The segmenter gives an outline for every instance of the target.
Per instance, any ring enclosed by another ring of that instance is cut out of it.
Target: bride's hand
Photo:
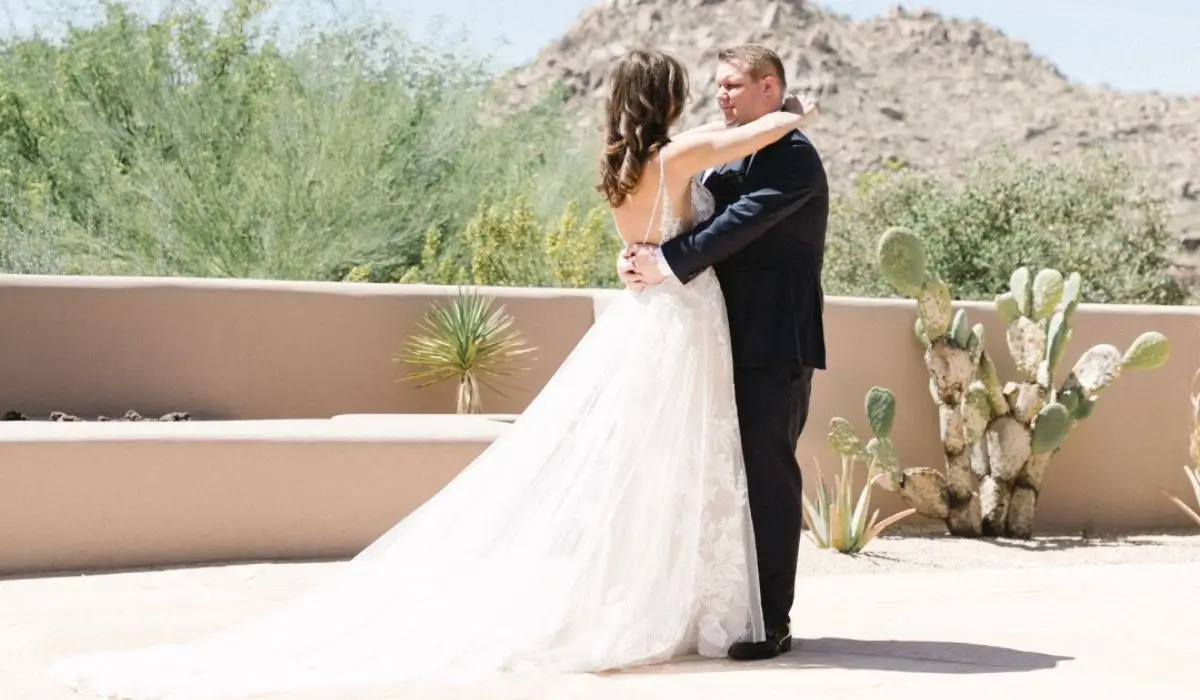
[[[784,110],[807,118],[813,116],[817,113],[817,105],[811,98],[806,95],[789,94],[784,103]]]

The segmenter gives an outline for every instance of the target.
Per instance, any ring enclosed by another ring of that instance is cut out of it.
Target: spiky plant
[[[917,300],[916,336],[925,347],[924,359],[930,378],[930,392],[938,407],[945,469],[895,469],[884,486],[898,491],[924,516],[945,521],[952,535],[1031,538],[1037,500],[1046,468],[1074,426],[1090,416],[1100,393],[1126,372],[1160,368],[1171,356],[1169,339],[1157,332],[1142,333],[1124,353],[1111,344],[1098,344],[1085,351],[1058,387],[1053,382],[1072,335],[1071,323],[1080,299],[1082,280],[1077,272],[1065,279],[1056,269],[1042,269],[1034,276],[1026,266],[1012,272],[1009,290],[995,297],[996,312],[1007,326],[1005,342],[1020,376],[1002,385],[985,343],[983,324],[968,325],[965,310],[953,311],[950,288],[927,269],[924,248],[918,236],[899,226],[882,234],[877,254],[882,275],[894,289]]]
[[[482,414],[481,384],[501,394],[492,380],[513,375],[522,368],[513,366],[515,359],[536,349],[526,344],[519,331],[512,329],[513,319],[502,306],[493,311],[494,299],[460,289],[457,296],[442,304],[434,303],[417,326],[424,332],[410,337],[405,350],[394,357],[396,361],[420,367],[400,379],[422,381],[418,386],[423,387],[447,380],[457,380],[457,414]]]
[[[855,437],[853,429],[845,419],[835,417],[831,422],[828,438],[831,448],[842,456],[842,474],[835,476],[832,490],[828,490],[818,467],[817,472],[817,499],[815,505],[806,495],[802,495],[810,539],[819,547],[846,553],[857,553],[892,524],[916,512],[912,507],[878,521],[879,510],[870,513],[871,491],[877,481],[888,476],[881,463],[892,455],[890,435],[895,403],[891,393],[876,386],[867,395],[867,415],[875,438],[865,446]],[[860,460],[869,463],[866,482],[855,498],[853,490],[854,467]]]
[[[1183,465],[1183,470],[1192,488],[1196,502],[1200,507],[1200,393],[1194,393],[1191,398],[1193,408],[1192,429],[1190,436],[1189,451],[1193,466]],[[1200,512],[1193,509],[1178,497],[1162,489],[1163,494],[1170,500],[1198,525],[1200,525]],[[1193,379],[1193,387],[1197,378],[1200,378],[1200,372]]]

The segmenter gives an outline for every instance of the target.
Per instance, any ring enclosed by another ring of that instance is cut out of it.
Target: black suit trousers
[[[802,476],[796,456],[797,443],[808,417],[813,369],[793,362],[734,368],[735,390],[755,540],[764,620],[767,630],[790,624],[790,612],[794,599],[802,521]]]

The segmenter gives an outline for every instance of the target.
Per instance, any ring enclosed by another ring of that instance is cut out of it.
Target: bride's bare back
[[[614,210],[614,215],[620,236],[626,245],[646,243],[656,245],[661,243],[663,214],[678,218],[680,227],[686,228],[691,226],[691,174],[673,173],[673,169],[664,167],[664,153],[661,152],[646,163],[640,176],[638,189],[628,196],[624,204]],[[663,202],[670,206],[664,209]]]

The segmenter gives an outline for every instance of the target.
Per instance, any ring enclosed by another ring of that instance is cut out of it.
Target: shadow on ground
[[[799,639],[799,647],[773,660],[755,663],[746,663],[709,659],[690,659],[663,665],[618,672],[611,675],[628,675],[752,671],[756,669],[778,670],[812,668],[832,668],[938,674],[975,674],[1029,672],[1055,668],[1061,661],[1073,661],[1073,657],[1026,651],[998,646],[959,642],[831,638]]]

